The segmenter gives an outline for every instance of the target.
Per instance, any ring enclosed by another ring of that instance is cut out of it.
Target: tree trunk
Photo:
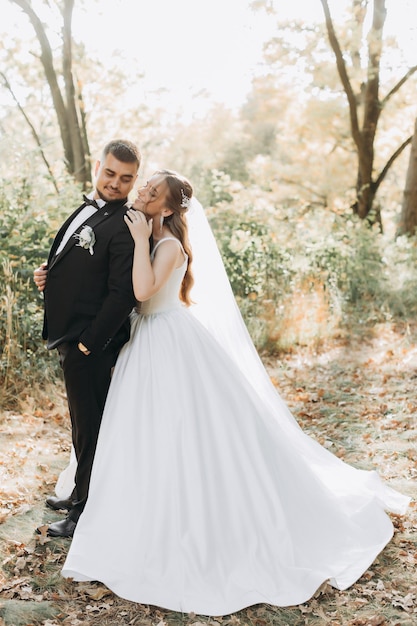
[[[375,176],[374,167],[374,145],[378,122],[382,111],[388,101],[417,69],[416,65],[410,69],[382,100],[379,96],[380,80],[380,62],[383,44],[383,29],[386,17],[385,0],[373,0],[373,16],[371,28],[367,38],[368,42],[368,60],[366,81],[361,84],[359,93],[354,92],[340,44],[335,32],[327,0],[320,0],[323,7],[329,41],[335,56],[338,72],[348,101],[352,139],[355,145],[358,159],[358,167],[356,181],[356,199],[352,207],[354,213],[372,223],[381,223],[380,207],[375,206],[375,198],[379,187],[393,163],[409,142],[410,138],[406,139],[393,153],[379,174]],[[364,5],[358,0],[353,0],[353,7],[357,14],[357,26],[362,28],[364,21]],[[354,49],[351,53],[355,70],[359,69],[359,51]],[[363,109],[362,124],[359,119],[359,113]]]
[[[33,9],[29,0],[10,0],[19,6],[28,17],[34,29],[41,48],[41,55],[40,59],[44,69],[45,76],[49,86],[58,123],[64,152],[66,168],[71,175],[85,188],[91,181],[90,154],[84,150],[88,145],[87,138],[82,137],[86,129],[77,114],[77,98],[72,75],[72,48],[71,23],[74,0],[64,0],[63,11],[63,75],[65,90],[65,99],[59,85],[59,77],[54,66],[52,50],[43,23]]]
[[[411,148],[404,192],[403,197],[402,206],[399,224],[397,230],[397,236],[406,234],[411,235],[416,234],[417,222],[417,119],[415,120],[414,132],[411,144]]]
[[[74,83],[72,71],[72,44],[71,25],[74,0],[65,0],[63,10],[63,51],[62,56],[63,70],[67,107],[67,116],[73,156],[73,172],[76,179],[85,184],[90,178],[90,167],[84,151],[83,133],[85,129],[77,108],[77,96]]]

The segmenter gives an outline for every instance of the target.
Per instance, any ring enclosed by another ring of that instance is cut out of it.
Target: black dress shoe
[[[71,498],[65,499],[61,499],[55,496],[51,496],[46,499],[46,504],[51,508],[55,510],[67,510],[67,511],[71,509],[73,505],[73,502]]]
[[[47,531],[47,535],[50,537],[72,537],[74,533],[77,523],[68,517],[64,519],[50,524]]]

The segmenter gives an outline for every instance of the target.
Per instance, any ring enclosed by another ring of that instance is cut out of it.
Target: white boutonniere
[[[78,243],[76,245],[85,249],[88,249],[91,255],[95,254],[94,253],[93,247],[96,241],[95,233],[91,227],[85,224],[79,234],[78,233],[73,236],[78,239]]]

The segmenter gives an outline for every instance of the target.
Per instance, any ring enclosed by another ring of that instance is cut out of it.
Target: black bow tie
[[[89,198],[85,195],[83,195],[83,200],[86,205],[90,205],[98,209],[100,208],[98,204],[95,199],[91,199]]]

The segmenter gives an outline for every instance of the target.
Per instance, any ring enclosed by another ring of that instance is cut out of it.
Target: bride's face
[[[156,174],[151,177],[144,186],[138,189],[138,194],[137,198],[133,204],[133,209],[142,211],[146,215],[148,219],[152,218],[160,214],[165,208],[165,199],[168,192],[168,186],[164,176],[160,174]]]

